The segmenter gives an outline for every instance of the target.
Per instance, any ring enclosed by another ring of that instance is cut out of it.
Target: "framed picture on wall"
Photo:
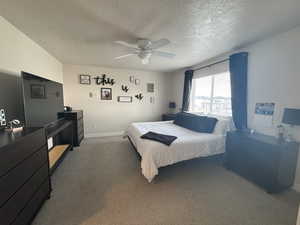
[[[270,116],[274,114],[275,103],[256,103],[255,109],[255,113],[257,114],[264,115],[270,115]]]
[[[38,99],[46,99],[46,89],[45,85],[37,84],[31,84],[31,98]]]
[[[134,76],[130,76],[129,79],[130,83],[134,83],[135,79]]]
[[[89,75],[80,75],[80,84],[90,85],[91,83],[91,76]]]
[[[101,100],[112,100],[112,89],[110,88],[101,88],[101,94],[100,92],[101,96]]]
[[[135,79],[135,85],[140,85],[140,79]]]
[[[118,96],[118,102],[129,103],[133,102],[132,101],[132,97],[130,96]]]
[[[147,83],[147,92],[152,93],[154,92],[154,83]]]

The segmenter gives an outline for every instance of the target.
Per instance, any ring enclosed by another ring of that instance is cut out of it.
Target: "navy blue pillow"
[[[184,113],[180,113],[176,114],[176,119],[175,117],[174,124],[197,132],[206,133],[213,133],[215,126],[218,120],[215,118],[205,116],[201,116],[193,114],[182,112]]]

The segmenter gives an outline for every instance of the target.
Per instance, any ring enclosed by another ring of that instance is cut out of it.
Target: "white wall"
[[[122,133],[131,122],[146,121],[153,121],[160,120],[162,113],[167,112],[171,85],[169,82],[169,75],[164,73],[140,71],[119,69],[100,67],[73,65],[64,65],[64,89],[65,105],[69,105],[75,109],[80,109],[84,110],[84,119],[86,136],[93,137],[111,135],[118,135]],[[113,100],[100,100],[100,89],[103,85],[96,85],[92,78],[92,85],[83,85],[79,84],[79,74],[90,74],[94,76],[105,74],[109,77],[115,79],[116,83],[112,86],[106,84],[105,87],[111,87],[113,92]],[[133,97],[133,103],[119,103],[116,96],[132,96],[141,92],[144,96],[142,102]],[[147,82],[153,82],[155,85],[155,94],[146,93],[146,86]],[[136,85],[129,82],[129,76],[133,76],[141,80],[140,85]],[[121,90],[121,85],[127,85],[130,90],[126,93]],[[155,96],[155,104],[150,104],[150,96]],[[93,98],[89,97],[89,92],[93,92]]]
[[[24,71],[43,76],[43,77],[59,82],[63,82],[62,68],[62,64],[55,58],[37,44],[30,39],[24,34],[11,24],[2,17],[0,16],[0,58],[0,71],[12,73],[12,74],[19,75],[21,71]]]
[[[280,124],[283,113],[283,109],[286,107],[291,107],[300,108],[300,59],[299,55],[300,51],[300,27],[299,27],[269,38],[263,41],[258,42],[245,48],[238,50],[249,52],[248,83],[248,121],[249,127],[254,129],[259,132],[271,135],[276,135],[276,126]],[[263,126],[254,119],[254,111],[256,102],[273,102],[276,104],[275,109],[275,113],[273,119],[273,125],[268,127],[267,126]],[[173,73],[173,95],[175,99],[172,99],[181,105],[182,97],[184,70]],[[298,167],[294,187],[300,192],[300,155],[299,153]],[[300,140],[300,127],[294,129],[294,135],[299,142]]]
[[[250,54],[249,57],[248,100],[248,123],[250,128],[254,128],[260,132],[272,135],[276,135],[276,127],[281,121],[284,107],[300,108],[300,60],[299,56],[300,48],[299,42],[300,38],[300,27],[297,28],[269,39],[255,44],[245,49]],[[254,118],[255,102],[272,102],[276,103],[273,126],[269,127],[261,126]],[[296,190],[300,191],[300,158],[298,158],[298,165],[294,187]],[[300,142],[300,128],[296,127],[293,132],[296,139]]]

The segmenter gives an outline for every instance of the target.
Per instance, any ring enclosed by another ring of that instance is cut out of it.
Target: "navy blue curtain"
[[[229,64],[231,81],[232,107],[232,114],[233,120],[237,129],[242,130],[247,128],[247,82],[248,60],[248,52],[242,52],[235,54],[231,55],[229,59]]]
[[[185,70],[184,87],[183,94],[182,107],[182,111],[188,111],[190,102],[190,95],[192,87],[192,83],[193,75],[194,71],[192,70],[187,70],[186,72]]]

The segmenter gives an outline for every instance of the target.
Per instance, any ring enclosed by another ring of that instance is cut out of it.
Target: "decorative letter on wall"
[[[141,93],[134,96],[139,100],[142,100],[143,98],[142,94]]]
[[[97,77],[94,78],[96,82],[97,85],[105,85],[107,84],[114,85],[115,83],[114,79],[108,78],[106,78],[106,74],[103,74],[102,77],[97,76]]]
[[[126,85],[122,85],[121,87],[123,91],[127,93],[129,89]]]

